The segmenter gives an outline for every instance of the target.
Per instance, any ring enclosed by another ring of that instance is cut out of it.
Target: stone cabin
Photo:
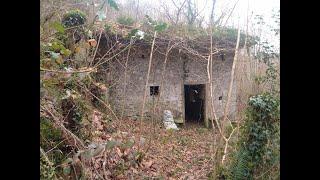
[[[145,106],[145,116],[150,117],[162,118],[164,110],[170,110],[173,114],[175,122],[184,124],[197,122],[203,124],[207,127],[211,125],[210,89],[207,70],[207,59],[210,49],[200,47],[210,47],[210,39],[208,36],[205,45],[190,42],[186,43],[181,43],[173,48],[168,55],[162,86],[161,84],[162,74],[164,67],[165,53],[168,45],[168,41],[156,42],[155,48],[153,56]],[[139,119],[141,112],[151,47],[151,42],[136,41],[131,47],[127,64],[126,79],[125,76],[125,66],[128,53],[127,50],[120,56],[111,61],[106,65],[107,70],[105,75],[109,85],[108,96],[108,100],[115,112],[120,116]],[[213,55],[213,70],[212,74],[213,86],[213,100],[218,118],[222,117],[229,85],[234,53],[235,41],[232,45],[225,43],[214,46],[223,50]],[[101,38],[99,54],[104,54],[109,48],[108,39]],[[230,107],[230,115],[235,114],[236,90],[234,87]],[[200,57],[197,53],[201,54],[207,58]],[[157,103],[158,97],[160,101]],[[196,51],[189,50],[196,49]]]

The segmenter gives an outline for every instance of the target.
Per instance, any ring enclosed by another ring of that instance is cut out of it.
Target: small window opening
[[[224,61],[224,54],[222,53],[219,55],[221,59],[221,61]]]
[[[159,95],[159,86],[150,86],[150,96],[155,96]]]
[[[144,60],[145,56],[143,53],[141,56]]]
[[[219,100],[222,100],[222,96],[221,97],[220,95]]]

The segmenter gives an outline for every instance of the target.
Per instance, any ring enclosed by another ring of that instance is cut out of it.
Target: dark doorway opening
[[[198,84],[196,85],[184,85],[185,99],[185,122],[188,123],[204,123],[205,103],[205,85],[203,84]]]

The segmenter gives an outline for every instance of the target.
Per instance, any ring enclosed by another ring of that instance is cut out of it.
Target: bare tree
[[[232,8],[230,13],[229,14],[229,15],[226,20],[223,26],[224,27],[225,27],[234,10],[239,1],[240,0],[237,0],[233,7]]]
[[[186,14],[187,21],[188,25],[193,25],[198,15],[199,15],[197,7],[194,1],[188,0],[187,1],[187,9],[185,14]]]
[[[232,93],[234,80],[235,70],[238,58],[239,43],[240,39],[240,25],[238,25],[238,34],[237,41],[236,45],[234,58],[231,71],[231,75],[230,82],[228,90],[227,99],[224,110],[224,114],[222,122],[222,124],[224,124],[227,118],[228,113],[229,109],[230,101]]]
[[[211,11],[210,20],[211,22],[209,23],[214,24],[214,12],[215,8],[216,0],[212,0],[212,7]]]
[[[167,3],[166,2],[162,2],[162,5],[161,5],[164,10],[165,15],[172,24],[177,25],[179,22],[181,18],[182,13],[185,6],[187,0],[183,0],[182,2],[173,0],[171,0],[172,5],[173,3],[174,8],[172,7],[168,7]],[[170,11],[174,10],[173,11],[173,12]]]

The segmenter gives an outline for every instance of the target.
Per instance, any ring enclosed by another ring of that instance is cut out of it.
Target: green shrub
[[[48,180],[55,179],[55,169],[50,162],[47,161],[44,157],[40,157],[40,179],[43,180]]]
[[[62,136],[62,132],[59,130],[54,128],[53,124],[52,123],[49,119],[42,117],[40,119],[40,147],[41,147],[46,151],[51,150],[47,154],[48,157],[51,162],[50,162],[44,157],[40,157],[40,179],[54,179],[54,177],[57,172],[54,166],[61,163],[65,158],[65,155],[61,153],[60,148],[62,149],[65,147],[65,143],[61,143],[63,139]]]
[[[225,28],[215,28],[213,34],[213,38],[216,40],[225,40],[230,42],[234,42],[235,43],[237,41],[238,29],[234,28],[223,27]],[[249,47],[257,43],[258,39],[258,37],[255,37],[248,35],[247,42],[247,44]],[[242,46],[244,45],[245,41],[246,34],[241,32],[240,33],[240,40],[239,45]]]
[[[84,24],[85,23],[87,19],[86,14],[79,10],[73,10],[71,11],[70,11],[63,16],[62,23],[64,26],[68,28],[69,27],[79,26]]]
[[[238,145],[238,149],[231,157],[232,161],[230,165],[226,176],[230,179],[253,179],[262,170],[268,169],[276,163],[279,163],[279,136],[280,104],[280,100],[270,94],[263,94],[251,97],[249,101],[249,106],[247,110],[247,116],[244,124],[241,128],[241,138]]]
[[[130,17],[125,16],[121,16],[117,18],[117,22],[122,25],[131,26],[134,24],[134,20]]]
[[[61,141],[62,137],[61,131],[54,128],[52,123],[51,121],[47,119],[42,117],[41,119],[40,117],[40,145],[44,148],[53,144],[56,142]]]

